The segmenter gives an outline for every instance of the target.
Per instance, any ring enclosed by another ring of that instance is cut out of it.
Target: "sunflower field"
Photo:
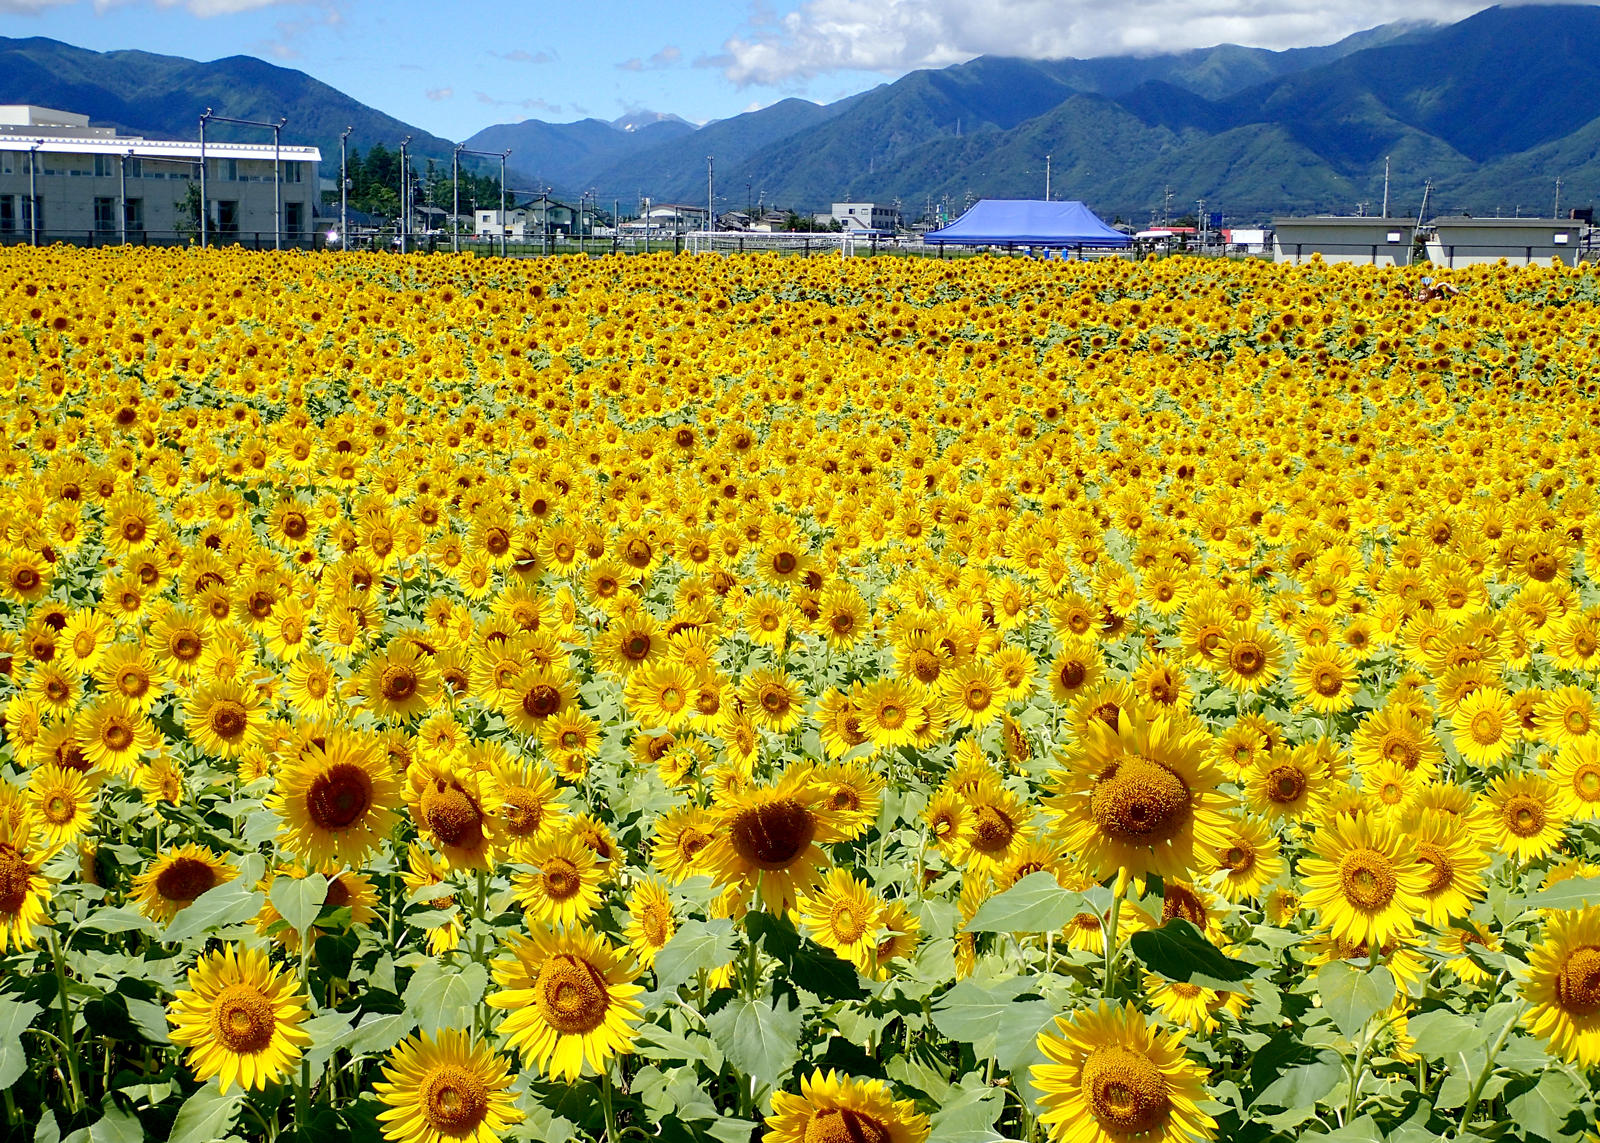
[[[1140,264],[686,257],[527,260],[54,249],[5,251],[0,267],[0,1070],[7,1140],[59,1143],[317,1140],[791,1143],[1594,1140],[1600,1061],[1600,281],[1589,268],[1481,266],[1455,273],[1460,296],[1417,303],[1417,270],[1174,259]]]

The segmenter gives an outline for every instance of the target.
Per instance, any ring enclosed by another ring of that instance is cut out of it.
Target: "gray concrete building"
[[[1410,219],[1363,216],[1316,216],[1274,219],[1273,257],[1276,262],[1301,263],[1318,253],[1326,263],[1339,262],[1381,266],[1410,264],[1416,222]]]
[[[110,128],[90,127],[87,115],[28,105],[0,105],[0,243],[69,241],[74,243],[171,242],[197,237],[191,203],[199,198],[201,151],[199,140],[156,140],[120,135]],[[208,141],[205,147],[207,226],[214,241],[272,247],[275,237],[285,245],[310,245],[317,198],[319,151],[312,147],[263,144]]]
[[[1585,227],[1581,221],[1569,219],[1530,218],[1480,218],[1457,216],[1437,218],[1434,222],[1435,235],[1427,241],[1428,257],[1434,264],[1447,267],[1496,262],[1503,259],[1516,266],[1549,261],[1555,258],[1568,265],[1576,265]]]

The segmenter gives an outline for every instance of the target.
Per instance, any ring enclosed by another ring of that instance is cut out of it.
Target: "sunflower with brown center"
[[[1317,830],[1313,855],[1302,860],[1300,870],[1305,882],[1304,905],[1317,910],[1336,938],[1355,943],[1385,942],[1414,933],[1416,919],[1423,914],[1429,874],[1409,842],[1392,823],[1364,814],[1324,819]]]
[[[756,786],[713,805],[714,836],[699,857],[699,864],[719,885],[738,886],[743,897],[757,891],[770,910],[780,912],[794,908],[798,895],[815,885],[828,859],[819,846],[843,839],[836,815],[829,808],[829,790],[816,780],[809,764],[797,763],[790,766],[773,786]]]
[[[33,929],[51,923],[46,907],[52,895],[41,869],[48,855],[39,845],[32,820],[23,801],[19,799],[8,805],[0,801],[0,955],[11,949],[22,950],[31,948],[38,942]],[[0,782],[0,791],[10,788]]]
[[[1600,738],[1590,737],[1565,743],[1557,756],[1551,775],[1558,789],[1557,805],[1560,812],[1574,821],[1590,821],[1600,818]]]
[[[1185,1143],[1214,1138],[1216,1122],[1198,1108],[1205,1095],[1205,1073],[1185,1056],[1182,1028],[1164,1031],[1151,1027],[1135,1007],[1102,1001],[1099,1006],[1056,1018],[1054,1029],[1039,1032],[1038,1046],[1050,1062],[1031,1066],[1030,1073],[1042,1110],[1040,1120],[1058,1143]]]
[[[513,891],[532,922],[569,927],[587,920],[600,905],[599,887],[604,877],[604,871],[597,862],[593,851],[570,833],[555,836],[528,847],[526,861],[535,867],[535,872],[512,876]]]
[[[833,950],[839,957],[852,963],[864,974],[870,974],[876,967],[876,951],[884,903],[866,884],[845,871],[833,868],[816,888],[800,897],[798,904],[800,919],[808,935],[818,943]]]
[[[673,936],[678,927],[672,902],[664,882],[652,877],[639,882],[628,897],[629,922],[623,934],[638,963],[645,968],[651,967],[657,954]]]
[[[767,1130],[761,1143],[924,1143],[932,1131],[927,1116],[919,1113],[911,1100],[896,1100],[883,1080],[854,1078],[831,1071],[815,1072],[801,1080],[799,1095],[778,1091],[772,1096],[772,1113],[765,1118]]]
[[[1600,1064],[1600,907],[1552,912],[1543,941],[1528,954],[1529,967],[1520,991],[1531,1006],[1523,1016],[1524,1024],[1532,1034],[1549,1041],[1552,1052],[1587,1069]]]
[[[1119,892],[1134,876],[1183,876],[1195,865],[1197,843],[1204,849],[1225,840],[1227,798],[1216,789],[1223,775],[1213,761],[1213,742],[1205,726],[1190,716],[1163,712],[1151,718],[1136,710],[1119,711],[1115,729],[1099,720],[1090,720],[1076,750],[1068,755],[1068,768],[1051,773],[1057,792],[1043,800],[1070,848],[1077,852],[1084,870],[1097,880],[1116,873]]]
[[[1556,782],[1540,773],[1524,772],[1500,776],[1492,781],[1482,798],[1492,817],[1494,842],[1500,850],[1518,862],[1525,864],[1551,854],[1562,842],[1568,821],[1560,800],[1561,791]]]
[[[475,1042],[465,1029],[445,1029],[434,1035],[422,1030],[389,1051],[383,1070],[383,1079],[373,1084],[373,1092],[386,1107],[377,1116],[387,1139],[397,1143],[495,1143],[508,1128],[524,1119],[524,1113],[514,1105],[508,1061],[483,1043]]]
[[[369,659],[361,675],[360,694],[379,722],[395,724],[407,723],[425,715],[440,698],[440,675],[431,658],[425,655],[411,642],[397,640]]]
[[[172,1041],[189,1048],[188,1065],[202,1083],[217,1075],[223,1093],[235,1084],[247,1090],[262,1089],[288,1075],[312,1039],[300,1026],[309,1016],[306,999],[293,974],[270,964],[264,952],[230,944],[202,958],[188,973],[188,989],[179,991],[168,1010]]]
[[[381,744],[369,734],[333,726],[315,737],[293,756],[285,758],[266,806],[280,817],[279,835],[284,847],[312,868],[328,864],[360,867],[394,826],[401,788]]]
[[[635,962],[612,948],[604,936],[584,928],[556,932],[542,927],[533,930],[527,959],[538,968],[528,987],[502,990],[487,997],[490,1006],[509,1011],[499,1028],[504,1042],[547,1077],[572,1080],[582,1074],[585,1062],[597,1073],[603,1071],[612,1056],[630,1052],[642,1014],[638,995],[644,990],[633,982],[640,971]]]
[[[406,799],[411,818],[424,838],[437,848],[451,868],[488,869],[492,867],[500,837],[498,823],[486,795],[490,777],[447,762],[417,760],[406,770]]]
[[[205,892],[236,877],[237,873],[233,866],[208,848],[190,843],[160,855],[133,881],[132,892],[137,897],[139,909],[146,917],[166,923]]]
[[[1255,897],[1264,886],[1280,878],[1286,867],[1277,837],[1264,819],[1229,815],[1220,840],[1198,850],[1199,870],[1212,875],[1209,881],[1225,899],[1236,902]]]
[[[555,777],[548,768],[536,762],[516,761],[508,757],[496,761],[488,768],[489,779],[483,783],[484,797],[498,819],[498,827],[509,858],[514,861],[529,863],[531,848],[552,839],[569,813],[567,805],[561,800]]]

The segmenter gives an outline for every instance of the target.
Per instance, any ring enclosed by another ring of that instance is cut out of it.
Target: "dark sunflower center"
[[[806,1125],[802,1143],[890,1143],[892,1135],[888,1127],[878,1119],[866,1113],[846,1108],[828,1108],[815,1113]]]
[[[478,807],[466,792],[454,784],[437,779],[426,791],[422,800],[423,817],[429,830],[445,845],[466,848],[474,848],[483,837],[483,818]]]
[[[581,876],[576,866],[570,861],[564,858],[556,857],[548,860],[543,867],[543,877],[546,893],[551,899],[559,902],[568,900],[577,894],[582,888]]]
[[[380,678],[380,691],[386,700],[392,702],[402,702],[413,696],[419,687],[416,672],[409,667],[395,664],[385,667]]]
[[[991,854],[1003,851],[1010,845],[1016,833],[1016,824],[1012,818],[998,807],[991,804],[983,804],[978,807],[975,814],[973,834],[973,847],[983,854]]]
[[[1101,833],[1115,842],[1140,846],[1155,846],[1171,840],[1191,821],[1190,788],[1182,777],[1167,768],[1141,758],[1124,757],[1097,783],[1091,796],[1091,812]]]
[[[1229,663],[1232,670],[1241,677],[1252,677],[1260,672],[1265,666],[1266,658],[1261,648],[1252,642],[1244,641],[1235,644],[1229,651]]]
[[[1556,995],[1564,1012],[1580,1016],[1589,1016],[1600,1011],[1600,948],[1585,945],[1573,950],[1562,965],[1556,980]]]
[[[1241,873],[1250,870],[1255,864],[1254,852],[1252,848],[1242,843],[1236,843],[1224,852],[1222,856],[1222,864],[1229,870],[1235,873]]]
[[[547,718],[562,707],[560,689],[545,683],[541,683],[533,686],[524,694],[521,705],[525,713],[534,718]]]
[[[29,892],[33,868],[14,847],[0,843],[0,915],[14,915],[20,912]]]
[[[1344,897],[1356,908],[1365,912],[1378,912],[1388,907],[1396,894],[1397,884],[1390,858],[1381,852],[1366,848],[1358,848],[1345,855],[1340,864],[1340,876]]]
[[[540,1010],[547,1022],[560,1034],[580,1035],[590,1032],[603,1022],[609,1003],[609,994],[604,977],[594,966],[579,958],[563,953],[553,958],[544,965],[538,980]]]
[[[810,809],[791,799],[786,798],[743,809],[735,816],[730,829],[730,841],[736,853],[744,860],[762,869],[773,871],[787,869],[800,857],[811,843],[816,831],[817,821]]]
[[[1506,802],[1503,812],[1504,821],[1511,833],[1524,838],[1536,836],[1543,830],[1546,820],[1546,813],[1542,804],[1535,799],[1525,795],[1515,795]]]
[[[442,1064],[431,1069],[422,1083],[421,1100],[423,1116],[429,1126],[444,1136],[465,1137],[473,1133],[486,1116],[489,1108],[489,1091],[482,1079],[471,1070],[454,1064]]]
[[[503,813],[509,833],[515,837],[526,837],[537,833],[545,817],[544,805],[540,800],[531,795],[527,789],[520,787],[508,787],[503,794]]]
[[[1088,1093],[1091,1113],[1106,1131],[1118,1135],[1139,1135],[1163,1129],[1171,1113],[1168,1083],[1158,1066],[1143,1054],[1120,1045],[1111,1045],[1094,1050],[1083,1064],[1083,1086]]]
[[[248,713],[242,704],[230,699],[222,699],[213,704],[209,713],[208,719],[211,730],[219,738],[226,742],[231,742],[241,737],[248,727]]]
[[[236,1055],[252,1055],[265,1051],[271,1042],[276,1025],[273,1002],[254,986],[236,982],[224,988],[212,1003],[213,1027],[217,1040],[227,1051]]]
[[[1285,765],[1273,768],[1269,773],[1267,782],[1269,797],[1274,801],[1285,804],[1297,801],[1307,787],[1307,779],[1305,773],[1298,767]]]
[[[333,830],[348,828],[363,817],[372,805],[373,786],[371,778],[361,767],[348,763],[341,763],[328,767],[316,776],[308,791],[305,804],[308,815],[319,828]]]
[[[199,657],[203,648],[202,640],[197,634],[189,632],[182,632],[172,638],[169,645],[174,658],[186,662],[191,661]]]
[[[654,947],[662,947],[670,938],[670,911],[659,903],[652,903],[645,908],[640,918],[640,926],[648,944]]]
[[[217,872],[207,862],[191,857],[179,857],[166,866],[156,878],[157,892],[167,901],[188,903],[218,884]]]
[[[113,751],[118,752],[125,751],[132,743],[135,737],[132,729],[122,720],[114,718],[109,720],[103,728],[101,734],[101,739],[104,744]]]

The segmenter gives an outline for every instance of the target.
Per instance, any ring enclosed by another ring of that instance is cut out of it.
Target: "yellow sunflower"
[[[439,674],[430,658],[422,654],[413,643],[396,640],[370,658],[362,673],[361,694],[377,719],[386,723],[406,723],[426,714],[438,699],[440,692]]]
[[[1553,852],[1563,839],[1567,818],[1561,807],[1561,791],[1557,784],[1540,773],[1520,773],[1494,778],[1482,798],[1492,817],[1495,845],[1519,863],[1534,861]]]
[[[1557,806],[1560,813],[1574,821],[1590,821],[1600,817],[1600,738],[1590,737],[1569,741],[1562,746],[1550,774],[1558,789]]]
[[[380,744],[366,733],[331,727],[281,764],[273,792],[266,804],[281,820],[279,835],[285,847],[312,868],[328,864],[360,867],[391,831],[400,801],[400,785]]]
[[[1267,822],[1259,818],[1229,816],[1218,840],[1198,850],[1198,869],[1212,875],[1211,883],[1226,900],[1237,902],[1257,896],[1264,886],[1280,878],[1287,868],[1280,852],[1280,844]]]
[[[499,1029],[505,1043],[547,1077],[572,1080],[581,1075],[585,1061],[597,1072],[604,1070],[610,1057],[629,1052],[642,1015],[637,965],[612,948],[604,936],[587,929],[559,932],[541,928],[533,930],[529,960],[539,968],[527,987],[502,990],[488,996],[489,1005],[508,1011]]]
[[[656,955],[675,934],[677,926],[672,903],[663,882],[653,877],[639,882],[628,897],[629,922],[623,934],[638,963],[646,969],[652,966]]]
[[[47,909],[51,894],[41,869],[48,854],[38,847],[25,803],[19,800],[10,807],[0,803],[0,953],[31,948],[38,942],[33,929],[51,923]]]
[[[1240,623],[1230,628],[1216,650],[1213,665],[1224,685],[1237,692],[1254,694],[1275,682],[1281,667],[1283,655],[1281,642],[1270,630]]]
[[[444,1029],[435,1036],[423,1029],[389,1051],[383,1069],[383,1080],[373,1083],[373,1092],[386,1108],[375,1117],[382,1124],[385,1138],[396,1143],[497,1143],[504,1131],[524,1118],[524,1113],[515,1106],[507,1060],[485,1044],[474,1042],[466,1030]]]
[[[781,1091],[773,1093],[771,1114],[765,1119],[767,1129],[761,1143],[925,1143],[931,1132],[930,1122],[910,1100],[895,1100],[887,1084],[881,1080],[852,1078],[831,1070],[814,1072],[801,1080],[799,1095]]]
[[[533,844],[527,851],[526,861],[535,867],[535,873],[513,875],[512,886],[517,899],[533,922],[569,928],[588,919],[600,905],[599,886],[605,876],[592,850],[570,833]]]
[[[714,836],[697,860],[719,885],[738,885],[743,893],[758,892],[768,908],[776,912],[794,908],[798,895],[814,885],[828,859],[819,846],[843,838],[834,815],[827,809],[829,791],[817,782],[808,764],[792,764],[773,786],[755,786],[712,807],[715,824]]]
[[[1182,1046],[1184,1030],[1156,1030],[1135,1007],[1102,1001],[1095,1007],[1056,1018],[1054,1031],[1040,1031],[1037,1044],[1050,1062],[1033,1065],[1029,1071],[1042,1108],[1040,1121],[1058,1143],[1187,1143],[1214,1138],[1216,1122],[1198,1108],[1206,1095],[1204,1071],[1189,1060]]]
[[[236,877],[237,872],[232,865],[210,850],[192,842],[157,856],[148,868],[134,879],[132,886],[141,914],[166,924],[203,893]]]
[[[1588,1069],[1600,1064],[1600,907],[1552,913],[1542,942],[1528,953],[1529,969],[1520,991],[1531,1006],[1523,1015],[1524,1024],[1533,1035],[1549,1041],[1551,1049],[1562,1058]]]
[[[91,828],[94,811],[95,787],[82,772],[50,764],[33,769],[29,777],[28,800],[33,812],[33,820],[46,849],[54,851],[75,841]]]
[[[1213,761],[1213,743],[1203,724],[1188,716],[1164,713],[1148,718],[1138,711],[1120,711],[1115,729],[1098,719],[1091,720],[1077,749],[1068,756],[1069,769],[1051,774],[1058,791],[1044,801],[1089,876],[1099,879],[1116,873],[1120,890],[1131,877],[1185,875],[1196,863],[1196,847],[1213,847],[1225,839],[1227,797],[1216,789],[1223,775]]]
[[[257,688],[234,681],[213,683],[196,691],[185,704],[185,726],[192,741],[208,754],[235,759],[256,744],[264,733],[266,717]]]
[[[494,847],[499,841],[498,824],[485,797],[486,776],[450,764],[418,760],[408,770],[406,776],[406,798],[412,819],[423,836],[439,849],[451,868],[489,869],[494,863]]]
[[[172,1041],[188,1048],[188,1065],[202,1083],[217,1075],[223,1093],[236,1084],[245,1089],[262,1089],[289,1074],[312,1038],[298,1026],[309,1017],[306,998],[293,974],[270,964],[264,952],[230,944],[202,958],[188,973],[188,989],[178,991],[168,1011]]]
[[[1305,882],[1304,904],[1319,911],[1322,921],[1338,939],[1354,943],[1387,942],[1393,937],[1413,934],[1416,919],[1423,914],[1429,873],[1410,844],[1391,823],[1363,814],[1326,819],[1318,828],[1312,854],[1301,861],[1300,870]]]
[[[817,886],[799,898],[798,907],[801,922],[812,939],[830,949],[868,975],[875,969],[879,926],[884,904],[869,887],[845,871],[833,868]]]
[[[1451,717],[1455,744],[1462,757],[1473,766],[1485,769],[1508,757],[1520,736],[1520,723],[1514,706],[1509,696],[1501,689],[1485,687],[1474,691],[1457,706]]]

